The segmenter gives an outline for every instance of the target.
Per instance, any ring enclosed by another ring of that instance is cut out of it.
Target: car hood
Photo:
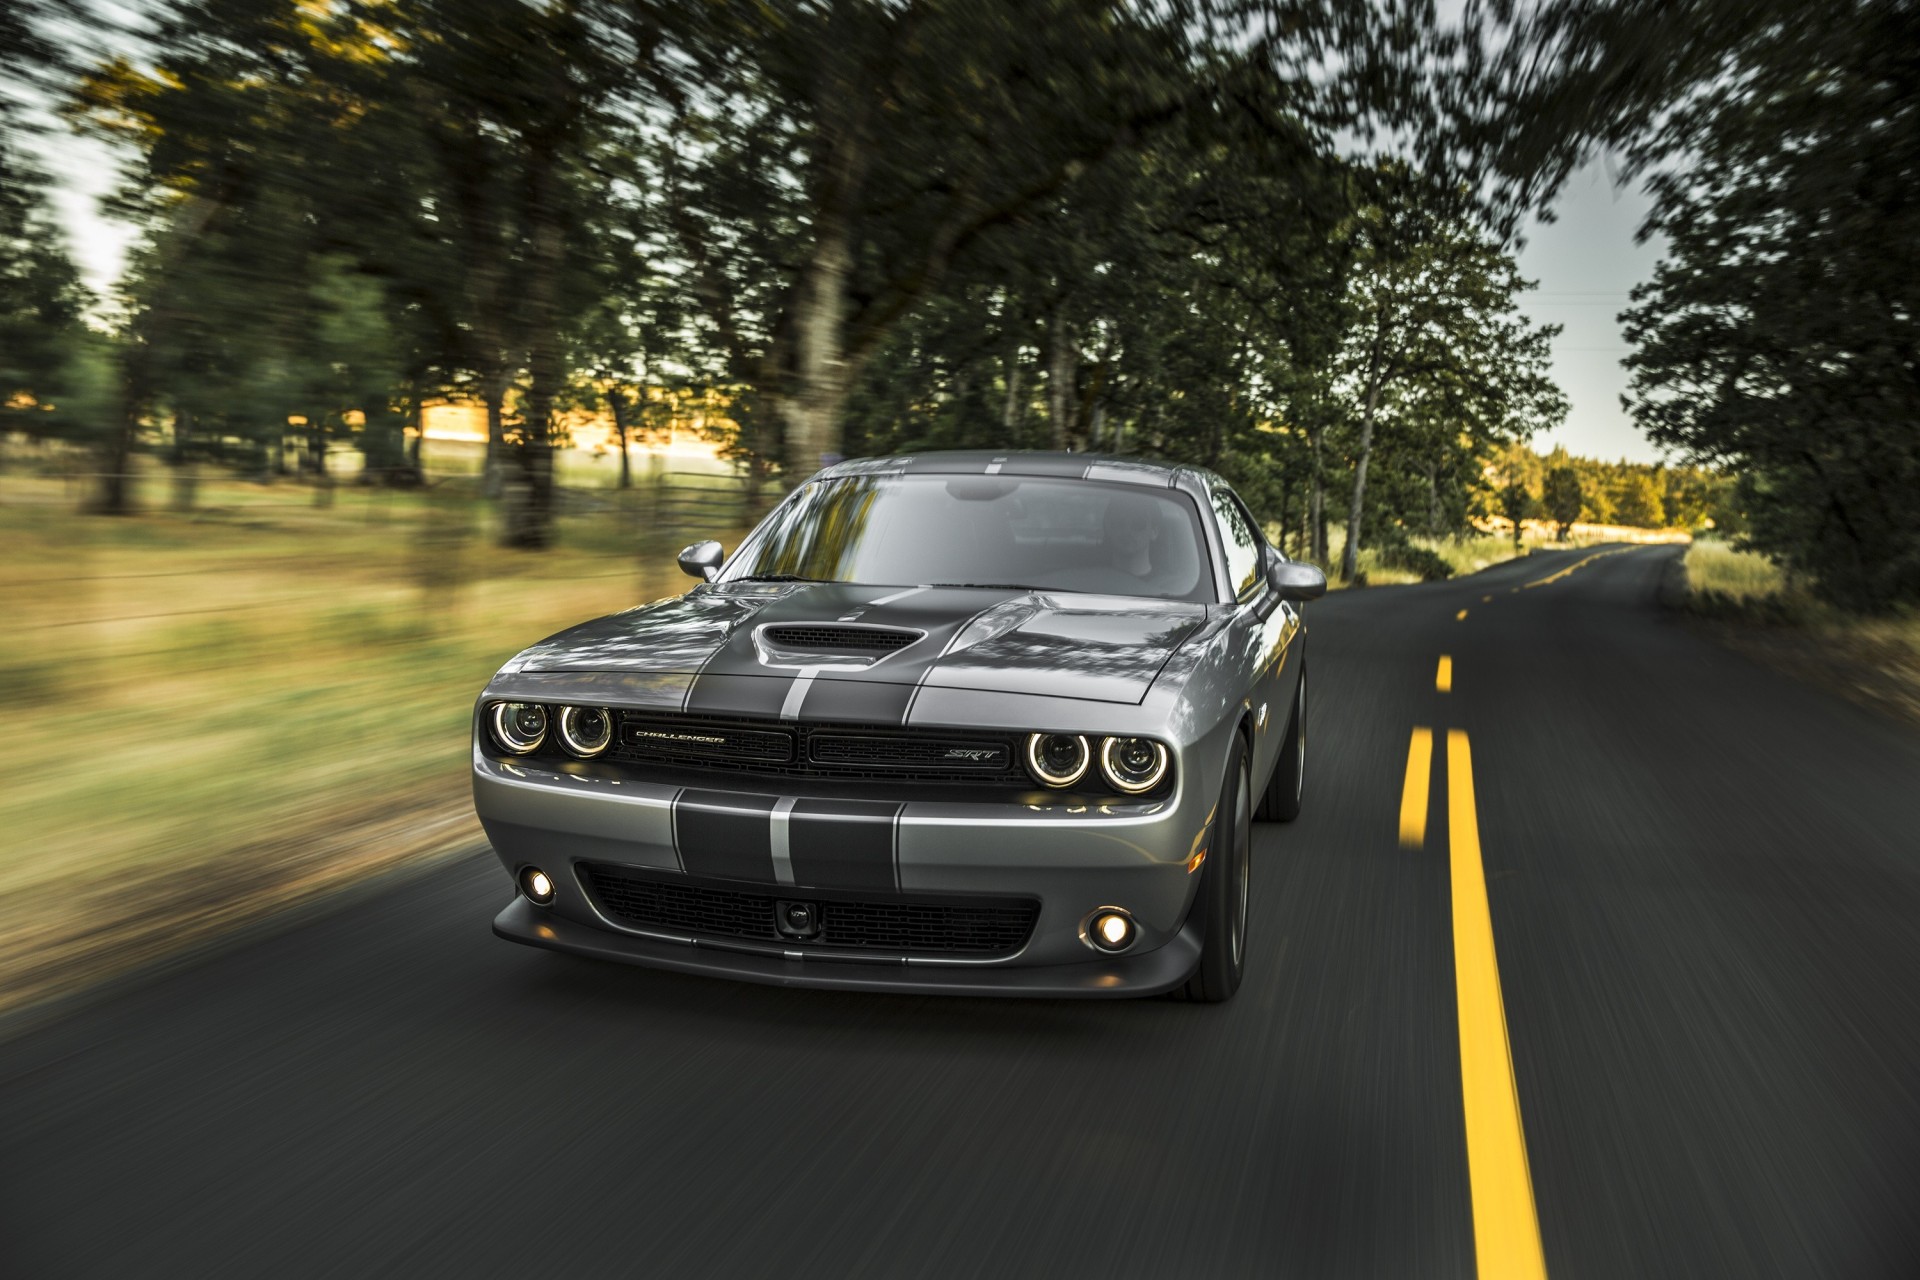
[[[731,709],[795,713],[790,687],[799,678],[817,686],[931,687],[1139,703],[1175,650],[1208,616],[1205,605],[1136,598],[1011,590],[875,587],[833,583],[739,584],[699,586],[686,595],[584,623],[530,647],[509,664],[508,671],[684,674],[691,677],[688,707],[699,709],[702,689],[726,694],[719,700]],[[793,626],[892,631],[903,647],[883,652],[813,634],[795,648]],[[837,703],[829,688],[820,688],[807,708],[832,714]],[[858,718],[859,698],[846,689],[846,717]]]

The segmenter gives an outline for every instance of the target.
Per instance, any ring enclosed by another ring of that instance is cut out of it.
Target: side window
[[[1260,540],[1237,502],[1226,490],[1216,489],[1210,495],[1222,536],[1229,575],[1237,599],[1246,599],[1258,586],[1262,577],[1262,548]]]

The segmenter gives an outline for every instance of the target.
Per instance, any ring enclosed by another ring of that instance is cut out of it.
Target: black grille
[[[919,640],[924,633],[897,629],[822,626],[818,625],[769,626],[761,634],[769,644],[798,649],[874,652],[889,652],[903,648]]]
[[[757,728],[735,723],[689,721],[624,712],[620,716],[619,748],[613,755],[645,760],[720,762],[758,765],[786,763],[794,759],[794,735],[790,730]]]
[[[854,899],[822,898],[802,887],[761,892],[605,864],[579,863],[582,878],[603,913],[627,924],[697,937],[766,944],[769,948],[814,948],[899,955],[1011,955],[1024,946],[1038,917],[1039,904],[1031,900],[973,900],[947,901],[901,897]],[[782,936],[775,928],[775,903],[781,899],[805,899],[819,906],[821,929],[818,937],[802,940]]]
[[[960,771],[1005,770],[1011,753],[1005,743],[941,739],[851,735],[817,731],[810,735],[808,757],[815,764],[832,766],[843,765],[885,770],[936,768]]]
[[[1031,785],[1019,765],[1012,735],[890,726],[832,725],[803,722],[775,722],[620,711],[618,739],[606,758],[628,764],[655,764],[759,776],[793,776],[852,781],[877,780]]]

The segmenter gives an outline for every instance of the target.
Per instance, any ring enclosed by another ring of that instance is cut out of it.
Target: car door
[[[1277,553],[1269,547],[1245,504],[1223,483],[1210,489],[1211,504],[1219,530],[1231,582],[1236,595],[1231,651],[1237,654],[1254,729],[1251,777],[1261,785],[1271,770],[1290,712],[1300,663],[1288,655],[1300,630],[1300,617],[1293,604],[1280,600],[1268,581],[1267,564]]]

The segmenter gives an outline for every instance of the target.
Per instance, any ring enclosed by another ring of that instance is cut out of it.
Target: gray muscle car
[[[1298,605],[1325,592],[1320,570],[1280,556],[1224,481],[1198,468],[1066,454],[944,453],[841,463],[810,478],[754,529],[730,559],[714,541],[686,548],[679,564],[702,581],[684,595],[587,622],[530,647],[499,670],[475,705],[472,769],[476,811],[518,892],[493,925],[501,937],[582,955],[777,984],[972,994],[1231,997],[1246,964],[1250,823],[1299,813],[1305,748],[1305,642]]]

